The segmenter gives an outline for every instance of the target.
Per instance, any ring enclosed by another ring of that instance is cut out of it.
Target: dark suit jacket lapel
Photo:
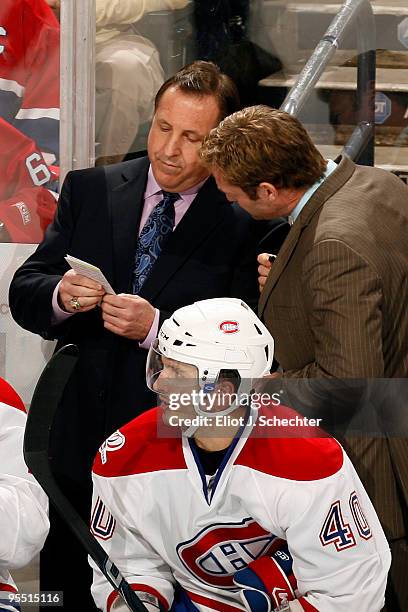
[[[297,244],[303,231],[309,224],[314,215],[320,210],[326,200],[341,188],[354,172],[355,164],[345,157],[340,157],[335,160],[339,165],[337,169],[328,177],[312,196],[300,213],[281,248],[277,257],[273,264],[259,301],[258,313],[261,318],[270,294],[275,286],[288,263],[290,259],[291,255]]]
[[[202,243],[218,224],[224,208],[227,204],[224,196],[218,190],[213,179],[209,178],[203,186],[167,242],[151,273],[142,288],[140,295],[151,302],[158,294],[196,248]]]
[[[149,166],[148,158],[137,160],[114,166],[106,167],[107,185],[109,193],[109,202],[111,217],[113,254],[114,286],[117,292],[129,292],[130,282],[134,260],[140,220],[143,208],[143,198],[146,186]]]

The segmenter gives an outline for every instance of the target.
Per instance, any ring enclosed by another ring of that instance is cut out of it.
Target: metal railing
[[[291,89],[280,108],[293,115],[298,116],[332,57],[340,46],[349,27],[354,25],[356,29],[358,57],[357,62],[357,110],[358,124],[349,140],[342,151],[357,162],[366,165],[374,165],[375,100],[376,46],[376,40],[374,16],[369,0],[346,0],[333,20],[299,75],[296,82]]]

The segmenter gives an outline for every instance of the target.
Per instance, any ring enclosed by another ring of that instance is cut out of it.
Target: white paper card
[[[87,277],[101,284],[107,293],[115,295],[115,292],[102,272],[99,267],[77,258],[69,255],[64,258],[70,266],[76,273]]]

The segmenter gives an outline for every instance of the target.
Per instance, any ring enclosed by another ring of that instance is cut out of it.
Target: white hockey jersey
[[[293,571],[298,583],[299,599],[291,603],[291,610],[318,610],[324,612],[378,612],[383,607],[387,574],[390,564],[389,548],[375,511],[349,459],[337,441],[328,437],[290,438],[269,437],[261,430],[271,409],[264,407],[257,414],[254,410],[240,437],[231,446],[219,468],[210,491],[194,447],[186,437],[159,437],[157,431],[160,409],[154,409],[140,416],[113,434],[101,447],[93,468],[94,493],[91,530],[135,590],[155,595],[167,611],[173,603],[175,583],[179,584],[191,603],[191,609],[202,611],[236,612],[243,609],[238,590],[233,584],[232,575],[252,561],[275,550],[283,540],[287,541],[293,560]],[[98,569],[94,567],[93,597],[103,611],[110,611],[116,596]],[[297,413],[279,406],[272,411],[279,417],[287,417]]]
[[[0,610],[15,610],[9,599],[9,594],[18,592],[8,570],[25,566],[41,550],[49,529],[48,510],[48,501],[45,494],[28,470],[23,459],[23,440],[26,416],[23,402],[7,382],[0,378],[0,534]]]

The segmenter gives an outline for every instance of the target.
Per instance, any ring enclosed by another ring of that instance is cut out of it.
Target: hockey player
[[[34,142],[0,117],[0,223],[4,226],[0,236],[0,242],[38,243],[42,240],[45,229],[52,220],[55,213],[57,196],[55,182],[58,176],[46,164],[44,159],[36,147]]]
[[[0,530],[1,534],[0,545],[0,611],[19,611],[17,589],[8,570],[26,566],[42,548],[49,528],[47,497],[33,477],[29,473],[23,459],[23,439],[26,417],[24,405],[21,399],[6,381],[0,378]]]
[[[211,299],[179,309],[163,323],[157,340],[150,349],[147,371],[148,384],[160,394],[162,407],[143,414],[105,440],[93,467],[94,493],[91,529],[151,612],[168,609],[232,612],[245,609],[251,612],[269,612],[273,610],[339,612],[378,612],[382,609],[391,554],[375,511],[351,463],[340,444],[316,428],[304,428],[304,437],[289,437],[287,427],[280,432],[262,425],[272,415],[290,420],[297,413],[279,405],[279,398],[248,403],[254,380],[269,373],[273,355],[273,340],[266,328],[244,303],[235,299]],[[92,592],[98,607],[105,612],[127,609],[95,566]]]
[[[2,0],[0,4],[0,116],[25,135],[32,139],[45,157],[48,164],[53,164],[59,157],[59,42],[60,30],[59,23],[45,0]]]
[[[38,243],[42,240],[45,228],[53,217],[55,204],[50,193],[42,188],[48,182],[49,166],[58,163],[59,153],[59,24],[45,0],[3,0],[0,4],[0,118],[2,122],[0,129],[0,242]],[[16,184],[16,174],[24,179],[23,193],[18,192],[20,185]],[[31,146],[30,156],[22,157],[21,150]]]

